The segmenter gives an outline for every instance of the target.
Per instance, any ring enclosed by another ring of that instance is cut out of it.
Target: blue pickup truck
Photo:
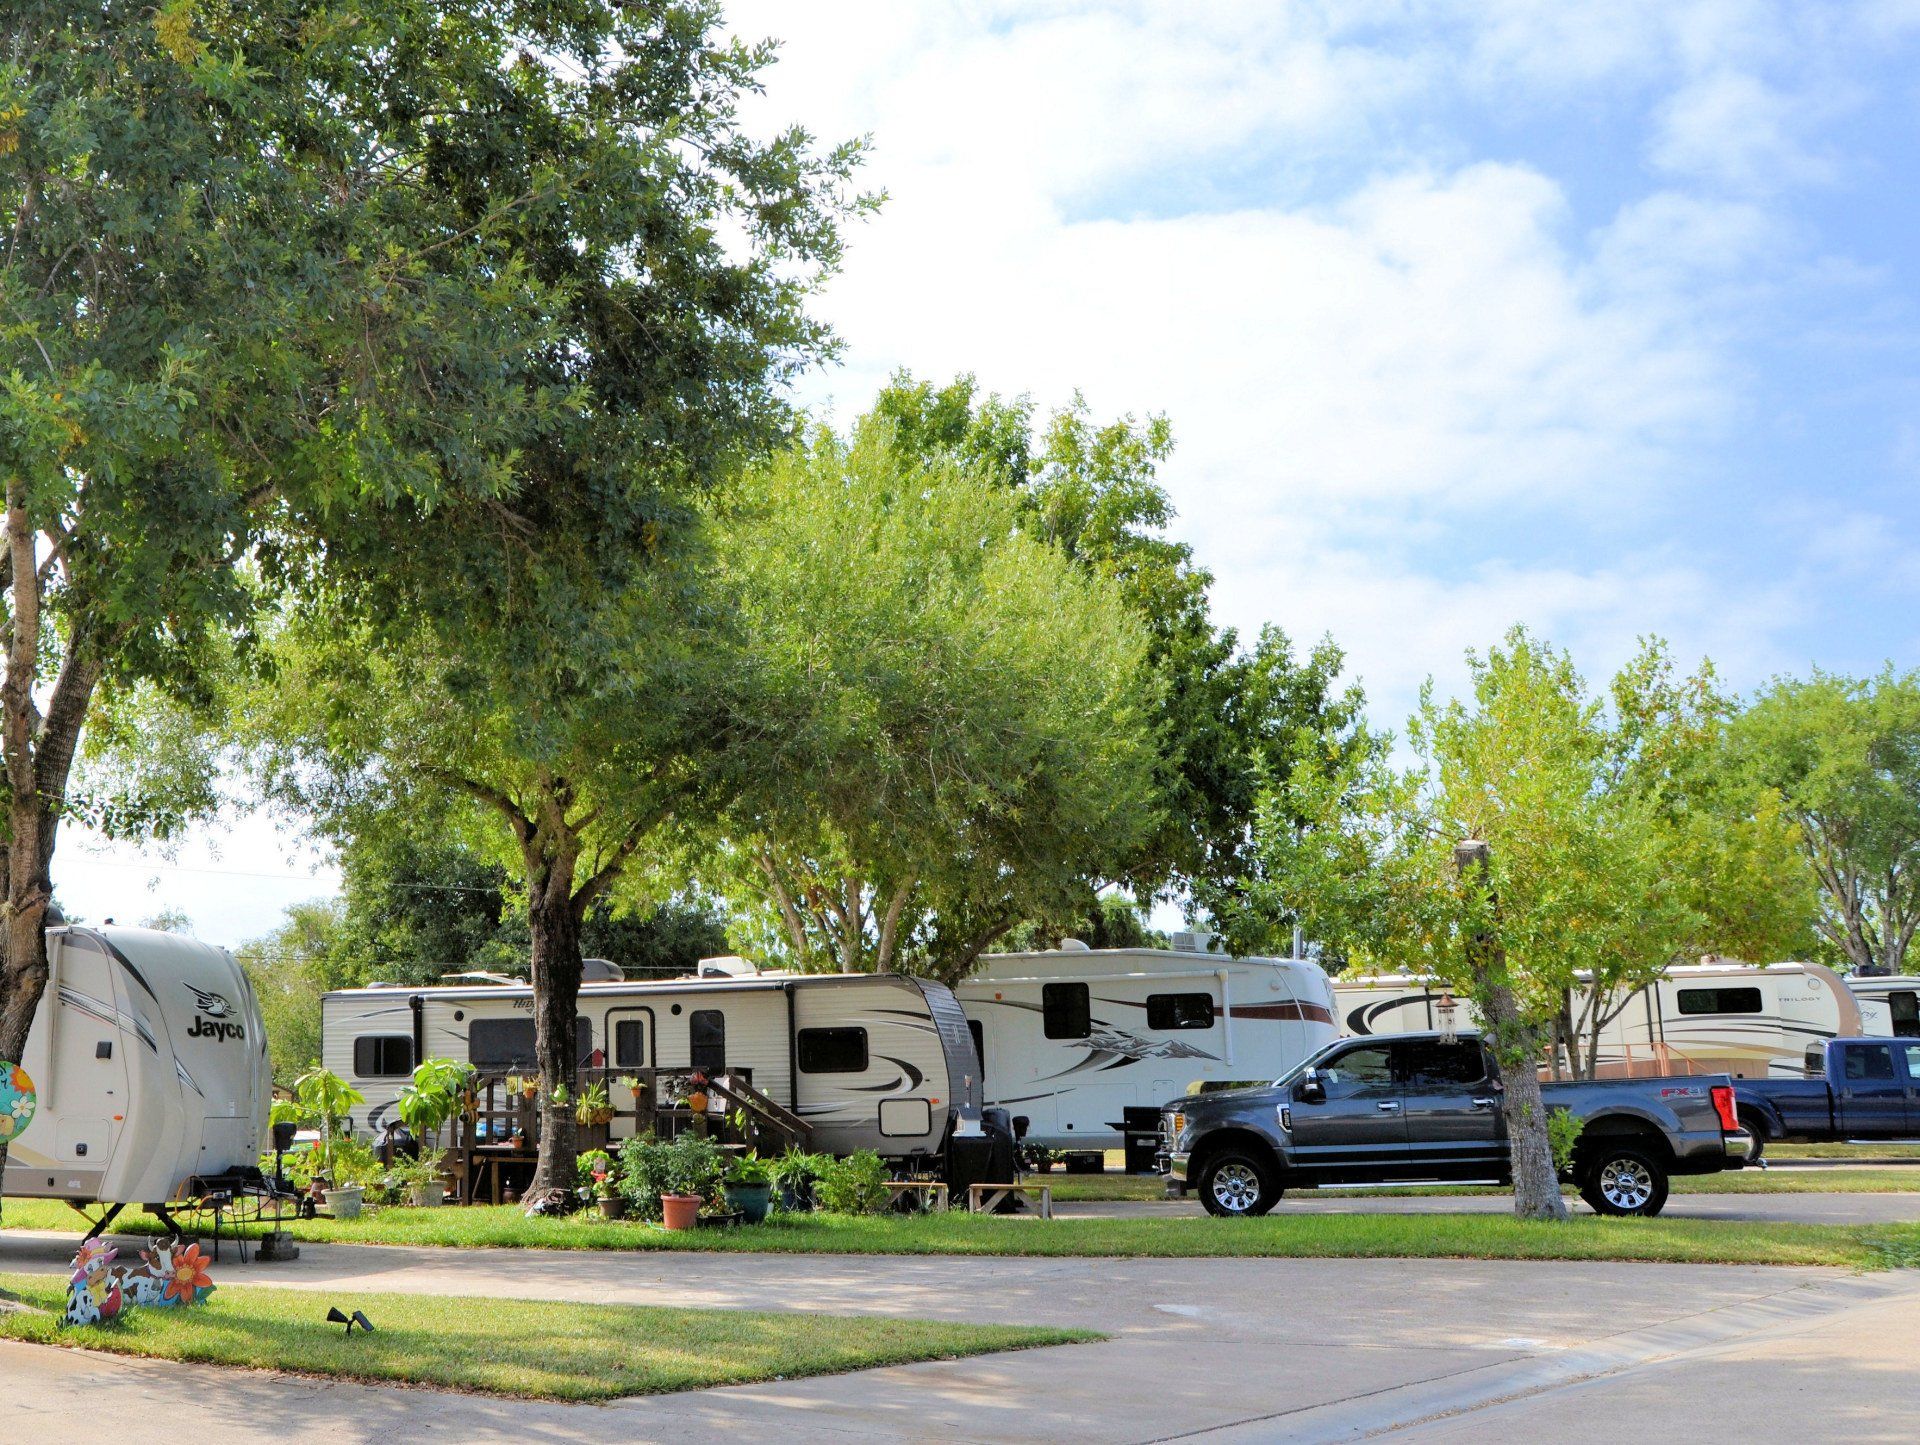
[[[1805,1079],[1739,1079],[1735,1109],[1750,1139],[1749,1162],[1756,1161],[1768,1141],[1807,1142],[1920,1138],[1920,1040],[1905,1038],[1839,1038],[1808,1049]]]

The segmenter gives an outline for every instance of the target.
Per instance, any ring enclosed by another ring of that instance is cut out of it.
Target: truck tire
[[[1271,1161],[1237,1148],[1229,1148],[1212,1156],[1201,1171],[1198,1188],[1201,1201],[1208,1214],[1225,1217],[1251,1217],[1267,1214],[1284,1194]]]
[[[1669,1186],[1666,1169],[1644,1149],[1631,1143],[1603,1144],[1593,1150],[1589,1158],[1581,1196],[1598,1215],[1653,1217],[1661,1212],[1668,1198]]]
[[[1769,1135],[1764,1117],[1750,1111],[1741,1111],[1738,1116],[1739,1121],[1751,1138],[1745,1159],[1747,1166],[1760,1166]]]

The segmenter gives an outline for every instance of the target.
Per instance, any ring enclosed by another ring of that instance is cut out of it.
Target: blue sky
[[[1744,688],[1812,664],[1856,672],[1920,656],[1920,515],[1920,0],[1808,4],[1347,0],[1334,4],[760,3],[729,7],[739,32],[784,42],[755,118],[802,121],[822,137],[873,136],[867,182],[891,198],[857,233],[820,307],[847,343],[842,365],[808,379],[801,400],[846,416],[900,365],[936,379],[971,370],[989,387],[1056,406],[1080,388],[1098,413],[1166,411],[1180,444],[1165,478],[1227,620],[1341,642],[1383,725],[1398,727],[1424,677],[1457,683],[1462,652],[1522,620],[1569,648],[1597,681],[1652,632]],[[174,900],[210,939],[233,942],[271,927],[286,902],[332,888],[332,875],[256,819],[237,823],[172,859],[63,849],[59,891],[81,913],[136,918]]]

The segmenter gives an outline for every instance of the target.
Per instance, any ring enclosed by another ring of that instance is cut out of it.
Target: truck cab
[[[1920,1038],[1837,1038],[1808,1048],[1804,1080],[1741,1080],[1738,1086],[1738,1110],[1743,1125],[1754,1140],[1755,1158],[1769,1141],[1791,1140],[1813,1142],[1920,1138]]]

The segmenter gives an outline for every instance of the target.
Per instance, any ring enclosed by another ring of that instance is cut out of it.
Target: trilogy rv
[[[1641,989],[1600,1032],[1597,1075],[1604,1078],[1676,1074],[1726,1073],[1736,1077],[1801,1077],[1808,1048],[1863,1033],[1862,1008],[1839,975],[1823,965],[1788,961],[1759,967],[1729,961],[1671,967],[1657,983]],[[1349,1035],[1429,1030],[1449,1025],[1440,1017],[1446,986],[1418,975],[1343,976],[1334,985],[1341,1033]],[[1450,1026],[1466,1029],[1478,1027],[1477,1015],[1462,996]]]
[[[219,1188],[257,1186],[271,1087],[265,1030],[247,976],[227,951],[180,935],[129,927],[60,925],[47,929],[49,977],[20,1063],[35,1085],[37,1109],[28,1127],[9,1146],[3,1189],[10,1196],[59,1199],[77,1204],[142,1205],[158,1211]]]
[[[1920,979],[1910,975],[1848,975],[1845,982],[1860,1011],[1863,1035],[1879,1037],[1920,1037]]]
[[[1025,1143],[1082,1154],[1122,1147],[1131,1131],[1130,1109],[1146,1131],[1157,1131],[1159,1106],[1203,1083],[1271,1081],[1335,1038],[1334,993],[1325,972],[1307,960],[1233,956],[1207,951],[1207,935],[1177,934],[1175,949],[1094,949],[1068,938],[1054,951],[986,955],[978,972],[954,987],[983,1063],[986,1101],[1026,1120]]]
[[[949,1138],[980,1134],[980,1068],[959,1007],[945,985],[898,975],[729,974],[703,965],[705,976],[667,981],[626,981],[612,965],[601,965],[602,979],[582,982],[575,1028],[582,1067],[698,1069],[710,1074],[750,1069],[753,1087],[809,1123],[816,1149],[843,1154],[866,1148],[892,1159],[946,1155]],[[330,992],[322,997],[322,1062],[366,1097],[348,1125],[360,1136],[379,1140],[416,1065],[426,1058],[449,1058],[488,1072],[536,1070],[532,987],[523,982],[502,979],[481,984],[410,988],[383,985]]]

